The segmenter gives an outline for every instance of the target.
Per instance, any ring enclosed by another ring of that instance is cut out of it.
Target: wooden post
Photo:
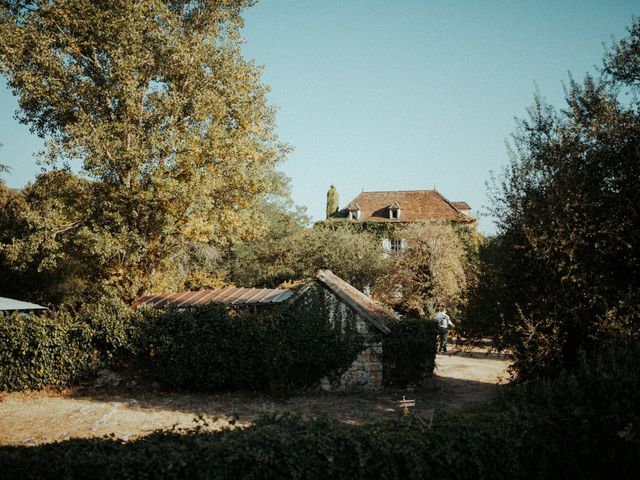
[[[409,407],[415,407],[415,400],[406,400],[405,396],[404,395],[402,401],[398,401],[399,404],[402,409],[403,416],[405,416],[405,417],[409,415]]]

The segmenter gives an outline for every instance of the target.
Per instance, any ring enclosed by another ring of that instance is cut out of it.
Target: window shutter
[[[391,252],[391,243],[390,239],[386,238],[385,237],[382,241],[383,253],[383,258],[387,258]]]

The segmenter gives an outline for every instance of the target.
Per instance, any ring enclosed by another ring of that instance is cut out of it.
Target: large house
[[[383,249],[387,253],[396,253],[402,251],[405,247],[405,240],[394,235],[394,224],[399,225],[416,222],[442,221],[471,226],[476,223],[476,219],[470,214],[471,208],[467,203],[462,201],[452,202],[435,189],[429,190],[362,192],[345,207],[333,213],[328,220],[333,221],[343,220],[366,223],[370,222],[387,224],[389,228],[383,229],[382,240]]]
[[[345,218],[365,222],[419,222],[439,220],[467,224],[472,224],[477,220],[470,215],[470,206],[465,202],[451,202],[439,192],[434,189],[432,190],[395,191],[362,192],[344,208],[335,212],[330,218],[334,219]]]

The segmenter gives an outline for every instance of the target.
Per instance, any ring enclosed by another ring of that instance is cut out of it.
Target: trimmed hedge
[[[167,312],[149,320],[146,325],[147,359],[141,365],[153,377],[167,386],[200,390],[222,390],[231,389],[268,390],[274,393],[312,386],[325,376],[337,376],[345,371],[364,347],[364,336],[357,331],[355,314],[345,309],[332,310],[321,289],[314,287],[294,303],[264,309],[255,314],[235,315],[223,306],[215,305],[179,311]]]
[[[65,387],[82,379],[94,376],[99,369],[114,365],[123,353],[135,351],[132,343],[136,338],[134,325],[142,318],[118,302],[105,301],[77,315],[64,310],[42,314],[0,316],[0,390],[11,391],[30,389],[35,390],[47,387]]]
[[[350,426],[325,419],[305,421],[298,418],[266,419],[249,429],[185,435],[160,432],[129,443],[108,439],[74,440],[34,447],[0,447],[0,469],[7,478],[17,479],[78,478],[132,479],[137,478],[303,479],[409,479],[440,478],[453,479],[536,478],[632,478],[640,464],[636,445],[616,437],[599,437],[586,449],[579,443],[568,449],[564,448],[573,438],[572,430],[559,430],[550,423],[516,421],[508,416],[496,414],[461,418],[444,418],[429,432],[424,432],[410,420],[360,426]]]
[[[275,393],[312,386],[324,376],[335,377],[345,371],[364,347],[365,337],[356,329],[356,317],[350,310],[333,306],[326,300],[324,290],[314,287],[294,303],[264,309],[254,314],[236,314],[219,305],[213,305],[177,311],[140,310],[134,311],[123,305],[106,302],[94,306],[76,317],[65,311],[42,315],[0,317],[0,387],[7,391],[67,386],[94,375],[99,369],[127,364],[161,383],[164,387],[211,391],[236,389],[267,390]]]
[[[124,331],[132,314],[128,311],[124,317],[118,315],[114,309],[105,305],[95,309],[91,314],[85,313],[76,315],[64,310],[49,314],[19,315],[0,316],[0,388],[5,391],[26,390],[37,390],[47,387],[65,387],[85,378],[94,376],[98,370],[112,364],[115,353],[129,337],[129,333]]]
[[[383,376],[385,385],[394,386],[421,385],[425,379],[432,376],[435,365],[437,326],[437,322],[433,320],[419,319],[406,319],[391,325],[391,333],[381,338],[383,349]]]
[[[55,319],[44,315],[25,317],[14,315],[0,319],[0,386],[4,390],[39,389],[48,386],[63,386],[76,379],[92,375],[101,364],[101,356],[92,343],[93,331],[87,323],[80,321],[65,313],[57,315]]]
[[[593,358],[583,357],[577,373],[561,375],[560,379],[512,385],[505,389],[500,401],[484,412],[450,417],[438,415],[432,432],[423,432],[410,418],[362,426],[353,426],[324,419],[306,421],[298,418],[267,418],[248,429],[183,435],[161,432],[127,443],[109,439],[74,440],[34,447],[0,447],[0,468],[3,478],[116,478],[120,479],[147,478],[361,479],[432,478],[462,479],[635,478],[640,468],[640,410],[640,346],[629,345],[602,353]]]

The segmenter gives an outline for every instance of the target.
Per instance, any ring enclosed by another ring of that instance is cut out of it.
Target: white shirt
[[[446,313],[442,312],[437,312],[435,316],[435,320],[437,321],[440,328],[456,327],[455,326],[451,321],[450,318]]]

